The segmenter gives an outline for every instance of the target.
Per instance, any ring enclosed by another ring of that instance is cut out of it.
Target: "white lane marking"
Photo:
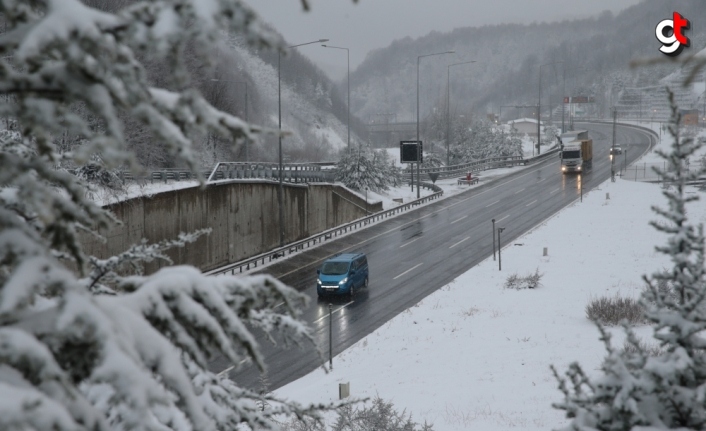
[[[453,224],[464,219],[468,217],[468,215],[461,217],[458,219],[450,223],[451,224]]]
[[[526,189],[524,188],[522,189],[521,189],[514,193],[517,194],[518,194],[524,191]]]
[[[538,200],[535,200],[526,205],[526,207],[530,206],[536,203]]]
[[[549,177],[545,177],[545,178],[540,179],[537,181],[538,183],[543,181],[547,179]]]
[[[339,252],[347,251],[390,233],[398,231],[406,226],[419,222],[419,220],[427,218],[437,214],[443,211],[461,204],[469,200],[521,179],[536,172],[538,170],[545,168],[546,166],[537,165],[537,168],[532,168],[525,173],[495,186],[484,190],[450,205],[441,207],[436,211],[430,213],[408,222],[400,226],[395,227],[371,237],[363,240],[346,248],[339,250]],[[284,277],[308,267],[317,265],[334,255],[333,254],[310,263],[302,267],[294,269],[281,275],[280,278]]]
[[[561,189],[562,188],[556,188],[556,189],[550,192],[550,195],[555,193]]]
[[[410,272],[418,267],[422,265],[422,263],[419,263],[413,267],[393,278],[393,280],[394,280],[401,277]]]
[[[449,249],[453,248],[467,240],[471,238],[469,237],[464,238],[463,240],[459,241],[456,243],[450,246]]]
[[[355,301],[351,301],[334,310],[332,310],[331,314],[335,314],[336,312],[340,311],[346,307],[351,304]],[[311,323],[317,323],[329,317],[329,314],[327,314],[314,321]]]
[[[400,246],[400,248],[406,247],[408,245],[420,239],[422,237],[419,237],[406,243]]]
[[[496,220],[496,224],[508,218],[510,216],[509,214],[504,217],[498,220]]]
[[[487,204],[485,208],[488,208],[500,202],[499,201],[499,200],[496,201],[488,205]]]
[[[277,308],[285,304],[284,302],[281,302],[277,304],[273,307],[276,308]]]

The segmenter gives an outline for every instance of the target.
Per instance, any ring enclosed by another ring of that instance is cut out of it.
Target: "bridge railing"
[[[477,172],[489,169],[503,167],[511,167],[519,165],[524,165],[528,162],[520,156],[503,156],[484,159],[467,163],[447,166],[420,168],[420,174],[436,173],[439,179],[444,179],[462,176],[469,172]],[[409,173],[409,169],[406,169],[407,173]],[[416,173],[416,168],[414,168]]]
[[[251,258],[210,271],[206,272],[207,275],[213,275],[240,274],[246,271],[257,268],[276,261],[287,256],[318,245],[324,242],[331,241],[341,236],[366,227],[370,224],[416,208],[417,206],[439,198],[443,195],[443,191],[437,186],[429,184],[439,190],[432,194],[396,207],[388,210],[381,211],[376,213],[330,229],[305,239],[297,241]]]
[[[129,171],[117,171],[117,175],[123,183],[134,181],[148,181],[152,182],[159,181],[180,181],[198,179],[198,174],[210,181],[229,179],[270,179],[279,180],[279,167],[278,163],[260,162],[218,162],[214,168],[206,167],[200,168],[198,173],[186,168],[165,168],[149,170],[141,174],[134,174]],[[290,182],[333,182],[333,169],[336,162],[311,162],[309,163],[291,163],[283,164],[283,181]]]
[[[218,162],[207,178],[208,182],[225,179],[246,179],[250,178],[279,180],[279,164],[275,163],[220,162]],[[282,175],[283,181],[296,183],[301,182],[333,182],[335,163],[289,163],[283,164]]]

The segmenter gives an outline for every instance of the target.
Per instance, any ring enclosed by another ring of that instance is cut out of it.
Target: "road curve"
[[[592,170],[583,174],[583,179],[575,175],[561,175],[558,156],[478,187],[401,215],[290,258],[265,270],[285,283],[310,296],[312,301],[302,318],[311,325],[317,341],[327,357],[329,348],[329,301],[317,300],[315,287],[316,269],[323,260],[335,253],[355,251],[367,253],[370,269],[370,287],[360,291],[353,300],[333,300],[333,355],[338,354],[400,313],[451,281],[492,254],[493,241],[491,219],[495,218],[497,227],[504,227],[503,244],[510,243],[580,197],[580,180],[586,193],[611,177],[611,164],[608,153],[612,138],[612,124],[577,124],[577,128],[587,129],[594,142],[594,161]],[[286,350],[276,348],[260,337],[268,366],[268,390],[276,389],[307,374],[323,363],[314,351]],[[644,130],[618,125],[615,142],[628,152],[616,159],[615,170],[625,161],[629,164],[647,151],[653,138]],[[256,368],[246,363],[237,368],[221,359],[212,362],[209,367],[216,372],[226,371],[232,379],[242,386],[257,390],[261,390],[260,375]]]

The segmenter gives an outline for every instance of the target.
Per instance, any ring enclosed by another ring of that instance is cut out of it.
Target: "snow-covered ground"
[[[658,185],[620,180],[614,183],[608,181],[547,221],[502,249],[502,272],[492,256],[403,313],[335,358],[333,372],[318,370],[276,391],[277,395],[303,402],[324,402],[337,399],[339,383],[349,382],[352,397],[380,397],[394,402],[396,408],[412,413],[414,422],[430,421],[436,430],[497,430],[501,429],[548,430],[566,423],[561,411],[553,409],[551,403],[563,401],[549,366],[554,364],[562,373],[572,361],[579,361],[586,370],[596,370],[604,356],[597,329],[585,316],[585,307],[592,298],[617,295],[637,297],[643,289],[642,275],[658,271],[669,265],[668,259],[654,251],[655,245],[664,244],[666,237],[648,225],[649,220],[660,220],[650,209],[651,205],[666,206],[666,201]],[[543,274],[540,289],[516,291],[502,288],[510,274],[527,275],[536,270]],[[706,203],[698,201],[688,207],[692,222],[706,223]],[[642,326],[637,332],[645,341],[650,342],[651,328]],[[614,328],[615,343],[622,346],[622,331]],[[693,188],[688,193],[702,195]],[[370,289],[376,288],[372,279]]]

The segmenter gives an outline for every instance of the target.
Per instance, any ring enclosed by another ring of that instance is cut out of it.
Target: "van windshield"
[[[321,273],[324,275],[340,275],[344,274],[348,272],[349,262],[327,262],[322,265]]]

